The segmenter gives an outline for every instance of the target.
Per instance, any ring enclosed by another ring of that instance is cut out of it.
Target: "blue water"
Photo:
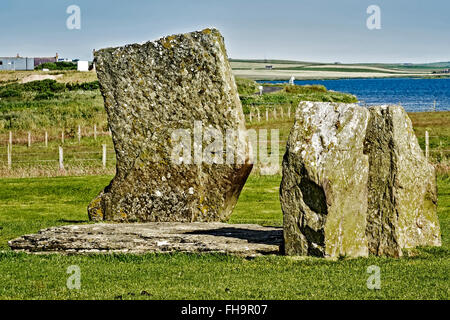
[[[351,93],[355,95],[362,104],[372,105],[385,104],[401,104],[407,112],[429,111],[434,109],[434,101],[436,101],[436,111],[450,111],[450,78],[444,79],[424,79],[402,78],[388,78],[386,79],[351,79],[329,80],[303,80],[295,81],[296,85],[319,84],[323,85],[329,90]],[[259,81],[262,83],[286,83],[286,81]]]

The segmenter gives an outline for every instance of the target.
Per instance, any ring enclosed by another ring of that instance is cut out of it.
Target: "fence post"
[[[61,138],[61,143],[64,144],[64,128],[62,129]]]
[[[268,123],[269,119],[269,112],[267,108],[266,110],[266,120]]]
[[[45,135],[44,144],[47,149],[48,146],[48,133],[49,132],[45,131]]]
[[[82,126],[78,125],[78,134],[77,132],[78,138],[78,142],[80,145],[81,139],[81,127]]]
[[[252,112],[250,109],[249,119],[251,124],[253,116],[252,113]]]
[[[288,109],[288,117],[290,120],[291,114],[291,106],[289,106]]]
[[[12,131],[9,131],[9,144],[12,145],[13,144],[12,137]]]
[[[258,122],[261,122],[260,112],[259,108],[257,108],[257,112]]]
[[[102,146],[102,162],[103,168],[106,168],[106,164],[107,152],[107,146],[108,145],[104,144]]]
[[[97,140],[97,127],[95,123],[94,126],[94,140]]]
[[[284,118],[284,111],[283,107],[280,107],[281,117],[283,120]]]
[[[31,146],[31,132],[28,132],[28,148],[32,147]]]
[[[12,144],[8,144],[7,149],[7,161],[8,169],[11,170],[12,162]]]
[[[277,115],[276,108],[275,106],[273,110],[274,119],[276,120],[277,119]]]
[[[60,145],[59,147],[59,168],[62,172],[64,170],[64,166],[63,153],[63,149]]]
[[[427,130],[425,133],[425,150],[426,158],[428,161],[429,155],[429,133]]]

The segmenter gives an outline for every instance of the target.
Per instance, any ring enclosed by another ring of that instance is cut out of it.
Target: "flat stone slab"
[[[96,224],[55,227],[42,230],[36,234],[26,235],[8,242],[12,250],[41,254],[57,253],[66,254],[130,253],[136,254],[153,253],[170,253],[174,252],[195,253],[226,253],[249,257],[262,255],[279,254],[282,241],[282,228],[264,227],[257,225],[214,223],[200,223],[157,222],[153,223],[131,224]]]

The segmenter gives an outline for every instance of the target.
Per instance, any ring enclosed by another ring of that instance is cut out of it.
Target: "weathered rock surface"
[[[245,132],[245,122],[240,101],[225,49],[223,38],[216,29],[166,37],[157,41],[100,50],[95,53],[96,67],[117,157],[117,174],[110,184],[88,207],[89,219],[96,221],[133,222],[166,222],[170,221],[195,222],[227,221],[252,168],[247,145],[236,151],[236,161],[216,161],[210,164],[193,160],[177,163],[173,161],[172,150],[177,142],[171,140],[174,130],[189,130],[190,135],[194,135],[200,120],[203,128],[221,131],[224,137],[227,130]],[[187,156],[195,158],[196,152],[201,154],[208,142],[205,134],[199,142],[194,139],[192,152]],[[246,139],[244,133],[238,140]],[[188,145],[192,148],[192,141],[188,141]]]
[[[368,213],[366,231],[370,253],[378,255],[402,256],[402,248],[411,248],[419,246],[441,246],[440,228],[437,213],[437,189],[435,169],[425,158],[413,130],[412,123],[403,108],[391,106],[370,107],[371,115],[366,135],[365,152],[369,158],[368,203]]]
[[[279,254],[279,247],[282,243],[282,228],[270,228],[253,225],[233,225],[221,223],[189,223],[165,222],[167,223],[119,224],[101,224],[57,227],[42,230],[36,234],[23,236],[8,243],[13,250],[44,254],[51,253],[75,254],[116,253],[132,253],[136,254],[153,253],[185,252],[194,253],[226,253],[244,256],[254,256],[270,254]]]
[[[434,168],[425,159],[413,131],[411,121],[400,106],[383,106],[367,109],[357,105],[307,102],[301,104],[296,115],[296,121],[289,137],[283,164],[283,178],[280,190],[280,196],[284,218],[284,238],[286,255],[310,255],[328,257],[350,256],[385,255],[397,257],[402,255],[402,249],[420,246],[440,246],[440,229],[436,211],[437,197]]]
[[[286,154],[283,163],[283,178],[280,191],[284,222],[285,252],[290,255],[339,256],[339,255],[360,256],[367,255],[368,251],[365,233],[367,202],[368,159],[363,153],[364,134],[370,114],[366,109],[351,104],[305,103],[298,108],[296,120],[288,141]]]

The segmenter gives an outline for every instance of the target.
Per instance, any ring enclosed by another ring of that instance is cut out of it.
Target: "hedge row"
[[[93,91],[99,89],[99,82],[97,81],[82,83],[60,83],[54,80],[48,79],[40,81],[34,81],[22,84],[10,84],[0,88],[0,98],[4,98],[21,97],[23,92],[36,92],[35,100],[41,100],[50,99],[54,97],[56,93],[67,91],[83,90],[84,91]]]

